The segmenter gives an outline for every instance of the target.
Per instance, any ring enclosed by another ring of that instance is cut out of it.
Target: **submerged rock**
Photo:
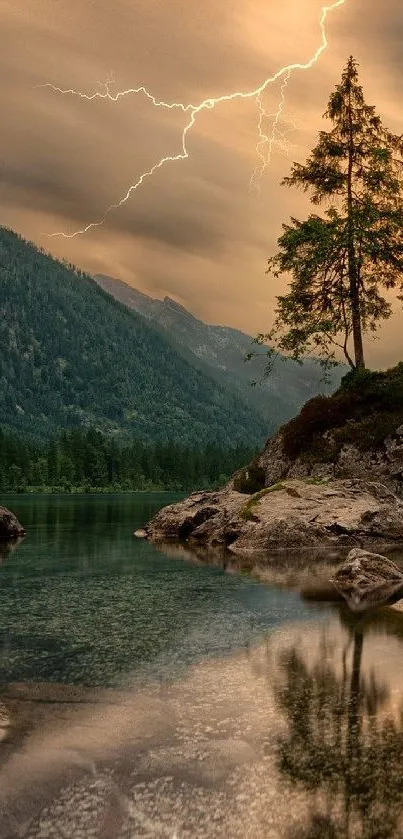
[[[316,547],[369,547],[378,550],[403,543],[403,503],[391,490],[379,483],[359,480],[312,481],[304,479],[287,479],[264,489],[250,497],[235,491],[230,485],[220,492],[193,493],[189,498],[161,510],[146,527],[147,537],[154,541],[182,540],[211,546],[222,545],[239,554],[250,555],[286,549],[298,550]]]
[[[349,554],[345,563],[338,571],[331,582],[339,593],[345,600],[352,611],[360,612],[373,608],[394,603],[403,598],[403,572],[394,562],[379,554],[371,553],[361,549],[353,549]]]
[[[14,514],[4,507],[0,507],[0,540],[5,540],[5,541],[14,539],[25,534],[26,532]]]

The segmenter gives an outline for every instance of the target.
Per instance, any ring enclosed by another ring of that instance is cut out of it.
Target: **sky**
[[[308,62],[321,44],[321,0],[202,0],[28,0],[0,0],[0,106],[2,116],[0,138],[0,221],[47,250],[92,273],[110,274],[154,297],[171,296],[207,322],[234,326],[252,334],[268,330],[272,321],[276,295],[285,291],[285,283],[265,275],[267,258],[274,253],[282,222],[307,212],[307,198],[279,184],[294,160],[303,162],[324,125],[322,114],[350,53],[358,60],[367,101],[375,103],[386,124],[397,133],[403,133],[401,102],[403,12],[400,0],[349,0],[329,14],[326,27],[329,46],[312,69],[291,74],[279,128],[287,141],[274,144],[271,162],[257,190],[249,187],[258,159],[256,150],[259,109],[255,99],[226,102],[200,113],[187,141],[189,159],[164,165],[100,226],[72,238],[48,234],[70,234],[103,217],[106,209],[125,195],[129,186],[164,156],[181,153],[182,131],[189,117],[179,109],[156,109],[144,95],[128,95],[115,102],[57,94],[46,83],[87,93],[106,90],[102,85],[113,75],[110,93],[143,85],[161,101],[197,104],[208,98],[240,91],[252,91],[286,64]],[[384,367],[403,357],[403,315],[398,304],[393,318],[368,348],[370,364]],[[281,80],[267,88],[263,103],[269,114],[275,112],[281,97]],[[270,135],[272,121],[264,123]]]

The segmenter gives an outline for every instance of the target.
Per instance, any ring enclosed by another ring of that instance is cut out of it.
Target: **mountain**
[[[179,354],[158,327],[114,299],[99,287],[93,279],[71,266],[56,260],[8,229],[0,228],[0,424],[6,429],[36,438],[48,438],[60,429],[71,427],[92,427],[109,434],[136,438],[148,442],[175,440],[200,445],[213,441],[225,445],[247,442],[254,445],[263,441],[267,430],[265,422],[255,411]]]
[[[338,385],[347,368],[341,366],[330,374],[330,383],[323,383],[323,370],[317,362],[310,360],[301,365],[284,358],[279,358],[269,379],[262,380],[266,359],[262,357],[248,364],[244,361],[246,355],[252,348],[252,337],[231,327],[207,325],[169,297],[162,300],[153,299],[121,281],[104,275],[98,275],[94,277],[100,286],[115,298],[159,326],[178,350],[191,362],[256,410],[265,420],[269,434],[281,424],[295,415],[306,401],[318,393],[330,394]],[[257,379],[258,385],[252,389],[252,381]]]

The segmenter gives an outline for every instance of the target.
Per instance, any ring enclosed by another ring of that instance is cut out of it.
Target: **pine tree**
[[[350,56],[340,83],[331,95],[325,117],[332,122],[332,130],[320,132],[318,143],[304,165],[295,163],[289,176],[282,182],[288,186],[297,186],[310,193],[313,205],[328,204],[323,216],[311,213],[305,222],[292,218],[290,224],[284,225],[277,254],[270,259],[268,272],[277,277],[284,273],[291,274],[290,292],[279,297],[274,326],[270,333],[258,336],[257,343],[269,342],[298,361],[312,351],[328,366],[336,362],[340,346],[351,368],[365,368],[363,332],[376,332],[380,321],[391,317],[391,305],[384,295],[385,289],[397,289],[401,300],[403,291],[403,140],[386,129],[373,106],[366,104],[359,81],[357,62]]]

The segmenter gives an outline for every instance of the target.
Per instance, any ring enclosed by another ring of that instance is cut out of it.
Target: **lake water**
[[[107,496],[4,496],[0,502],[14,510],[29,532],[14,551],[3,550],[0,579],[0,839],[92,838],[167,837],[174,839],[384,839],[403,837],[403,687],[402,674],[403,614],[388,608],[356,621],[343,609],[305,605],[295,591],[258,584],[245,576],[181,558],[176,551],[158,551],[146,542],[134,539],[132,533],[174,497],[156,493]]]

